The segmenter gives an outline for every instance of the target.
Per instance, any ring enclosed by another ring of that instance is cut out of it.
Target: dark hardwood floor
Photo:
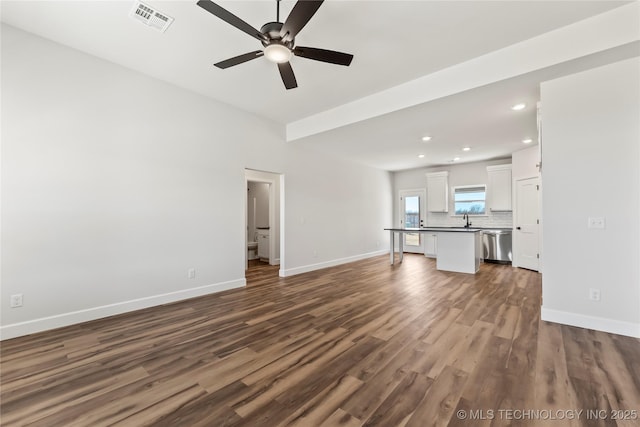
[[[476,275],[437,272],[434,260],[418,255],[406,255],[404,263],[389,266],[387,255],[288,278],[278,278],[277,267],[265,266],[247,271],[248,287],[2,342],[1,355],[1,426],[269,426],[288,425],[311,426],[487,426],[491,425],[566,426],[639,426],[640,406],[640,340],[540,321],[541,282],[538,273],[485,263]]]

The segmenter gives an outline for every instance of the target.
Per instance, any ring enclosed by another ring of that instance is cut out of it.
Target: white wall
[[[635,58],[541,84],[543,132],[542,158],[544,255],[542,319],[616,333],[640,337],[640,185],[640,60]],[[606,229],[587,229],[587,217],[605,217]],[[601,290],[601,302],[591,301],[588,297],[590,287]]]
[[[489,161],[460,164],[447,166],[411,169],[394,173],[394,224],[399,227],[399,190],[426,188],[426,174],[432,172],[449,171],[449,213],[439,213],[427,212],[426,226],[460,226],[465,224],[461,216],[454,216],[454,203],[451,191],[452,187],[478,184],[487,186],[488,180],[487,165],[511,164],[511,159],[503,159]],[[471,217],[472,225],[480,227],[493,227],[508,228],[512,227],[512,212],[490,212],[485,216]]]
[[[2,236],[1,309],[2,339],[237,286],[244,286],[246,180],[244,168],[282,172],[286,177],[287,236],[288,273],[367,256],[386,246],[387,234],[381,230],[391,222],[391,187],[389,173],[309,153],[299,146],[285,143],[283,126],[40,38],[2,24]],[[24,307],[9,309],[9,295],[23,293]],[[187,269],[196,268],[196,279],[187,279]],[[298,223],[301,216],[308,218],[305,226]]]
[[[539,162],[539,148],[537,145],[512,153],[512,180],[516,180],[535,177],[539,177],[539,171],[537,166]]]
[[[269,184],[259,183],[255,183],[256,188],[257,192],[256,197],[257,201],[256,208],[256,227],[260,227],[264,228],[269,226]]]
[[[287,152],[287,172],[285,176],[285,245],[286,260],[281,265],[281,275],[286,276],[362,258],[361,254],[382,254],[389,251],[389,234],[382,229],[392,224],[392,187],[391,174],[354,163],[336,159],[314,150],[312,156],[297,143],[289,143],[291,148]]]
[[[248,210],[248,222],[249,226],[248,231],[248,240],[252,241],[256,241],[256,232],[258,227],[269,227],[269,208],[270,184],[252,181],[248,182],[247,200]],[[254,210],[254,201],[255,203],[255,213]]]

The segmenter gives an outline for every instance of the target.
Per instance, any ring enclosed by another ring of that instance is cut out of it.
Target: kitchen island
[[[403,250],[404,242],[403,235],[409,233],[435,233],[437,236],[437,244],[436,267],[439,270],[475,274],[479,269],[482,251],[481,244],[481,230],[476,228],[456,227],[429,227],[425,228],[387,228],[385,230],[390,232],[390,261],[392,266],[395,261],[395,234],[399,237],[398,241],[399,261],[403,262]]]

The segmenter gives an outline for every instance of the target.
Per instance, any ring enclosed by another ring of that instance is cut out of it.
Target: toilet
[[[258,258],[257,251],[258,247],[258,243],[256,242],[248,242],[248,257],[247,255],[248,260],[253,260]]]

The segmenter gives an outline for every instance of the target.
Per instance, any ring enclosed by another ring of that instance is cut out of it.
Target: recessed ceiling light
[[[513,111],[514,110],[516,111],[523,110],[526,106],[526,104],[522,103],[518,103],[520,104],[516,104],[511,107]]]
[[[459,161],[460,159],[460,157],[456,157],[452,160],[455,161]]]
[[[429,136],[424,136],[423,138],[422,136],[422,141],[427,142],[431,140],[432,138]]]
[[[532,139],[528,138],[521,141],[525,144],[528,144],[532,142]]]
[[[465,147],[461,149],[466,152],[471,150],[471,148],[469,147]]]
[[[419,153],[418,158],[423,158],[426,156],[424,154],[420,154]]]

